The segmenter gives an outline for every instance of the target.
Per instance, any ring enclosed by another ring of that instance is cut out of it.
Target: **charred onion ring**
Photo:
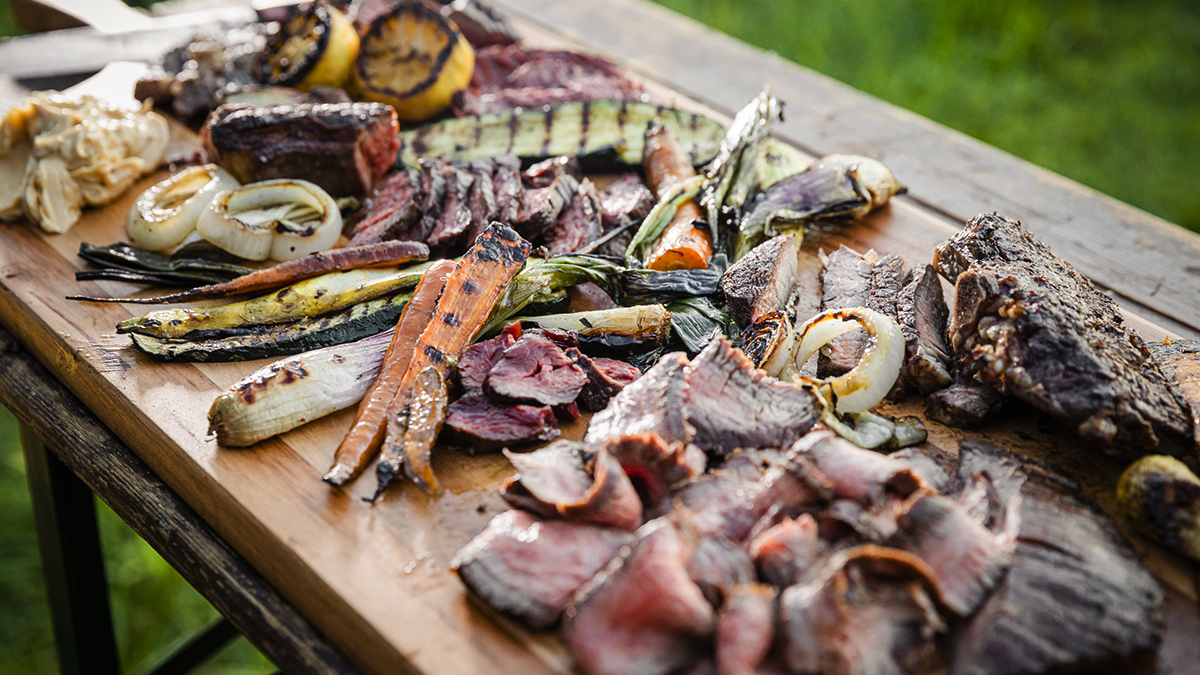
[[[801,381],[813,384],[835,407],[838,413],[852,413],[865,411],[882,401],[897,380],[903,361],[905,340],[896,322],[884,315],[866,308],[830,310],[811,318],[799,331],[799,344],[793,362],[795,372],[799,372],[804,363],[833,338],[860,326],[866,330],[869,342],[859,363],[847,373],[838,377],[819,379],[800,377]]]
[[[130,211],[127,223],[127,232],[130,242],[139,248],[152,251],[164,251],[175,247],[185,240],[195,229],[200,215],[217,194],[237,187],[237,181],[225,171],[212,164],[187,168],[146,190],[138,199]]]
[[[339,208],[331,196],[315,184],[300,179],[276,179],[249,184],[217,195],[200,216],[197,229],[200,235],[218,247],[245,259],[286,261],[331,248],[341,234],[342,220]]]

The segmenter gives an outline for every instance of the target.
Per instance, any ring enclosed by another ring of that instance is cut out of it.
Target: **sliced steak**
[[[629,227],[623,233],[615,236],[599,249],[598,253],[623,258],[634,233],[631,225],[641,222],[653,207],[656,201],[652,193],[637,173],[627,173],[610,184],[600,193],[600,211],[603,234],[607,234],[616,228]]]
[[[580,183],[573,199],[560,215],[557,220],[545,234],[546,245],[552,255],[557,255],[576,252],[601,237],[601,224],[599,212],[599,198],[590,179],[584,178]]]
[[[931,443],[927,442],[916,446],[912,446],[888,455],[889,459],[899,462],[914,473],[930,488],[944,494],[955,493],[960,486],[957,476],[957,456]]]
[[[415,170],[403,168],[393,172],[385,178],[367,204],[365,216],[355,228],[349,246],[356,246],[390,240],[414,239],[413,232],[421,217],[420,207],[422,198],[420,176]]]
[[[934,263],[940,274],[956,281],[955,314],[950,328],[952,344],[981,379],[995,383],[1003,391],[1051,415],[1106,452],[1131,459],[1153,452],[1195,455],[1192,424],[1181,399],[1137,334],[1123,327],[1123,318],[1116,303],[1015,221],[992,213],[973,218],[964,229],[936,250]]]
[[[716,629],[716,618],[712,607],[687,572],[687,564],[694,552],[696,543],[683,536],[669,520],[660,518],[645,524],[638,532],[638,539],[629,554],[580,590],[578,600],[564,626],[564,634],[569,651],[579,669],[588,675],[647,675],[673,672],[701,659],[705,652],[704,647]]]
[[[564,440],[559,440],[544,448],[528,453],[504,452],[519,473],[502,487],[502,496],[512,505],[535,513],[544,518],[561,518],[633,531],[641,524],[643,508],[640,498],[618,460],[601,448],[591,453],[582,444]]]
[[[844,245],[826,257],[824,272],[822,276],[823,292],[822,311],[869,306],[873,268],[878,257],[873,250],[862,255]],[[822,376],[839,375],[852,369],[860,360],[866,345],[866,332],[859,327],[835,338],[822,348],[820,364],[818,371]]]
[[[505,327],[498,337],[473,344],[465,350],[456,367],[459,383],[465,394],[482,393],[487,376],[503,355],[504,351],[513,345],[521,335],[521,327],[517,321]]]
[[[521,176],[526,189],[544,188],[549,186],[558,176],[569,175],[579,181],[583,181],[583,174],[577,157],[573,155],[562,155],[564,156],[553,157],[534,164],[524,171]]]
[[[588,282],[581,284],[577,284],[568,288],[567,293],[570,300],[570,311],[575,312],[604,310],[614,308],[618,306],[604,289],[592,282]]]
[[[685,383],[684,372],[689,360],[681,352],[664,355],[655,366],[612,398],[608,406],[591,418],[585,441],[590,444],[601,443],[608,439],[633,434],[654,433],[666,444],[688,444],[696,430],[689,422],[685,406]]]
[[[806,433],[816,421],[819,403],[810,390],[775,379],[754,368],[753,364],[722,335],[711,342],[687,367],[686,407],[688,420],[696,430],[693,443],[709,452],[728,453],[738,448],[780,448],[790,445]]]
[[[795,317],[795,324],[797,328],[822,311],[823,291],[822,276],[824,272],[824,264],[820,257],[802,249],[797,252],[797,277],[796,286],[793,297],[790,303]]]
[[[580,184],[572,175],[559,175],[548,187],[531,189],[525,191],[522,205],[515,222],[515,227],[520,234],[527,239],[537,238],[553,226],[563,211],[573,200]]]
[[[896,303],[898,323],[905,338],[905,359],[901,377],[906,388],[926,395],[949,386],[953,380],[950,371],[950,347],[948,343],[948,320],[949,314],[940,281],[932,265],[928,265],[902,289]]]
[[[469,198],[475,178],[465,165],[457,162],[443,162],[440,167],[445,181],[445,191],[440,214],[427,241],[431,248],[439,249],[446,252],[456,252],[466,244],[466,235],[472,224],[472,214],[469,204]]]
[[[718,672],[722,675],[755,675],[759,673],[758,666],[766,659],[775,636],[776,604],[777,590],[760,584],[743,584],[728,592],[718,615],[715,645]]]
[[[754,538],[749,545],[748,550],[762,579],[775,586],[782,589],[800,581],[802,577],[820,558],[826,546],[819,536],[817,521],[809,514],[802,514],[794,519],[786,517]]]
[[[446,198],[447,186],[443,160],[419,159],[418,162],[421,168],[421,182],[423,198],[421,206],[422,216],[419,230],[415,232],[419,241],[427,241],[434,230],[442,213],[443,205]]]
[[[719,608],[727,595],[736,587],[755,582],[755,569],[752,561],[743,547],[727,538],[716,536],[701,538],[696,545],[695,552],[687,565],[688,573],[714,608]],[[681,520],[686,520],[686,515],[681,515]]]
[[[871,283],[867,307],[894,319],[898,317],[898,304],[901,292],[910,280],[911,273],[903,259],[895,255],[889,254],[878,259],[871,271]]]
[[[497,209],[497,219],[501,222],[511,225],[517,221],[525,193],[520,174],[520,160],[516,155],[508,154],[494,157],[494,172],[492,178],[493,189],[495,194]]]
[[[275,178],[303,179],[315,183],[335,197],[369,195],[393,163],[398,146],[397,133],[399,128],[395,112],[390,106],[377,103],[339,103],[286,105],[269,107],[221,106],[211,114],[201,131],[201,145],[210,159],[219,164],[243,184]]]
[[[632,543],[634,535],[622,530],[564,521],[544,520],[520,510],[512,510],[494,517],[486,529],[461,550],[450,564],[468,588],[492,607],[518,617],[535,630],[545,630],[555,625],[578,589],[619,554],[622,547]]]
[[[485,381],[484,390],[497,401],[503,403],[518,402],[554,406],[572,403],[589,379],[583,368],[561,348],[544,335],[527,333],[505,350],[488,375]]]
[[[1162,630],[1163,591],[1110,520],[1084,495],[1077,482],[1046,466],[1013,456],[981,442],[960,443],[961,470],[964,476],[983,470],[992,475],[1003,475],[1004,470],[1024,474],[1025,480],[1019,486],[1021,505],[1019,534],[1009,571],[956,639],[952,673],[959,675],[1031,675],[1048,672],[1088,672],[1099,669],[1118,670],[1134,656],[1148,652],[1158,644]]]
[[[583,410],[594,412],[604,409],[613,397],[642,376],[641,371],[634,366],[619,360],[603,358],[591,358],[580,353],[578,363],[587,375],[588,380],[581,391],[577,400]]]
[[[946,628],[927,589],[928,581],[917,566],[890,549],[873,546],[861,546],[836,554],[823,573],[810,582],[789,587],[781,594],[781,637],[785,662],[792,673],[820,673],[824,675],[913,675],[926,672],[936,663],[935,635]]]
[[[671,495],[672,487],[704,473],[707,465],[705,454],[694,446],[685,446],[681,443],[667,444],[655,433],[643,433],[608,438],[602,444],[608,454],[617,459],[625,473],[631,478],[642,497],[647,508],[652,508],[662,505]]]
[[[907,497],[924,486],[920,476],[905,464],[885,455],[858,447],[827,430],[819,430],[809,434],[793,445],[789,452],[789,457],[807,459],[832,483],[834,494],[838,497],[855,501],[868,506],[877,504],[890,496]]]
[[[775,237],[757,246],[724,273],[721,279],[721,286],[731,315],[740,326],[744,327],[756,321],[767,313],[786,309],[789,298],[793,295],[798,279],[798,242],[794,232]]]
[[[1004,397],[991,385],[971,379],[964,379],[948,387],[934,392],[927,397],[925,411],[927,416],[949,426],[961,428],[977,427],[995,416],[1003,408]]]
[[[553,409],[548,406],[522,405],[498,406],[483,394],[472,394],[458,399],[448,406],[442,433],[451,444],[464,446],[476,452],[489,452],[520,443],[539,441],[552,441],[561,435]]]
[[[490,223],[499,219],[500,212],[497,200],[493,178],[496,168],[496,161],[491,158],[484,158],[469,161],[468,167],[474,178],[467,201],[467,205],[471,215],[471,224],[466,239],[470,242],[478,238]]]
[[[1200,448],[1200,341],[1176,339],[1160,343],[1151,343],[1147,346],[1163,373],[1173,385],[1190,413],[1193,430],[1193,438]]]

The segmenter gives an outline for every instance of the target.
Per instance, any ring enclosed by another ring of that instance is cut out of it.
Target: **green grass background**
[[[656,0],[662,4],[758,46],[947,125],[1191,229],[1200,230],[1200,20],[1194,0],[1057,0],[984,3],[968,0]],[[99,509],[119,643],[127,672],[141,673],[183,639],[216,618],[216,612],[105,506]],[[0,408],[0,673],[54,672],[53,643],[15,420]],[[272,667],[242,638],[204,667],[204,673],[269,673]],[[15,33],[7,0],[0,0],[0,36]]]

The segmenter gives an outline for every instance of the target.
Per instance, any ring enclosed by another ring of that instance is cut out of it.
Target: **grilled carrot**
[[[647,268],[662,271],[681,269],[706,269],[712,254],[711,234],[706,227],[698,227],[694,224],[704,216],[695,200],[688,200],[679,206],[663,234],[658,245],[647,261]],[[644,168],[651,187],[661,201],[685,180],[696,175],[690,159],[681,146],[675,133],[671,128],[655,122],[648,125],[644,147]]]
[[[402,312],[379,374],[371,388],[361,402],[354,423],[336,451],[333,465],[323,479],[334,486],[340,486],[360,472],[378,451],[386,430],[386,415],[408,370],[418,339],[429,323],[447,278],[456,265],[453,260],[443,260],[435,263],[425,272],[417,286],[409,303]]]
[[[406,442],[407,424],[404,411],[411,399],[416,376],[431,366],[444,376],[449,363],[455,362],[470,343],[529,255],[531,245],[510,228],[500,223],[492,223],[479,237],[449,276],[432,320],[420,337],[404,378],[388,412],[388,430],[377,466],[378,488],[374,496],[378,497],[403,467],[410,478],[428,492],[434,493],[439,489],[427,457],[433,441],[426,433],[421,442]],[[421,424],[431,424],[427,418]]]
[[[68,299],[93,302],[112,302],[140,304],[172,303],[225,297],[273,290],[310,278],[333,272],[401,264],[413,261],[425,261],[430,252],[425,244],[413,241],[390,241],[355,247],[320,252],[237,277],[227,282],[208,285],[166,295],[150,297],[112,297],[68,296]]]

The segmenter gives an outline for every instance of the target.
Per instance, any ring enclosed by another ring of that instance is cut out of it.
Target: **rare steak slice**
[[[356,227],[348,246],[356,246],[390,240],[412,239],[412,231],[421,218],[420,204],[422,199],[420,176],[415,170],[406,167],[395,171],[386,177],[368,203],[365,216]]]
[[[393,163],[398,146],[397,133],[399,129],[395,112],[390,106],[377,103],[339,103],[335,104],[304,104],[263,107],[224,105],[212,112],[201,131],[201,145],[210,159],[219,164],[243,184],[276,178],[303,179],[315,183],[335,197],[369,195]]]
[[[1153,452],[1195,455],[1192,423],[1178,394],[1137,334],[1125,327],[1117,304],[1015,221],[995,214],[979,215],[935,252],[935,266],[942,275],[955,281],[955,312],[951,327],[951,343],[980,378],[996,384],[1003,391],[1055,417],[1106,452],[1131,459]]]
[[[797,283],[798,275],[798,242],[794,232],[775,237],[757,246],[724,273],[720,283],[732,317],[743,327],[755,322],[768,313],[786,309]]]
[[[599,443],[611,438],[634,434],[653,433],[667,444],[688,444],[696,430],[689,422],[685,406],[685,383],[684,372],[689,360],[681,353],[671,353],[663,356],[655,366],[612,398],[608,406],[591,418],[585,441],[590,444]]]
[[[646,507],[651,508],[661,505],[670,497],[672,488],[684,481],[703,474],[707,466],[705,453],[694,446],[686,446],[681,443],[666,444],[656,433],[641,433],[608,438],[603,443],[604,450],[617,460],[626,474],[631,478],[642,497]]]
[[[498,337],[476,343],[468,347],[460,358],[455,369],[458,376],[458,381],[465,394],[482,393],[487,376],[502,356],[504,351],[515,343],[522,333],[519,322],[514,322],[505,327]]]
[[[819,535],[817,522],[812,515],[805,513],[794,519],[786,517],[779,522],[763,531],[750,542],[748,550],[762,579],[779,588],[786,588],[800,581],[805,573],[819,560],[825,550],[825,545]]]
[[[756,675],[760,664],[766,659],[775,635],[777,589],[760,584],[743,584],[727,593],[718,615],[715,645],[718,672],[724,675]]]
[[[726,337],[721,336],[711,342],[687,367],[686,407],[688,420],[696,430],[693,442],[708,452],[728,453],[738,448],[779,448],[789,446],[811,429],[817,418],[819,405],[816,396],[811,390],[776,379],[755,368],[740,350],[735,349]]]
[[[578,403],[583,410],[594,412],[604,409],[615,395],[642,376],[641,371],[630,364],[619,360],[604,358],[593,358],[580,354],[577,361],[588,376],[588,381],[580,392]]]
[[[490,223],[499,219],[500,211],[496,196],[493,178],[496,168],[496,161],[492,158],[482,158],[469,161],[467,165],[474,178],[467,201],[467,205],[471,215],[471,225],[466,238],[468,242],[478,238]]]
[[[496,405],[485,395],[479,393],[465,396],[451,403],[447,408],[443,429],[443,433],[448,441],[476,452],[489,452],[520,443],[539,441],[552,441],[561,435],[553,409],[549,406],[523,405]]]
[[[603,233],[606,235],[619,228],[625,228],[621,233],[616,235],[598,249],[598,253],[623,258],[633,234],[633,225],[642,221],[656,203],[654,196],[636,173],[628,173],[609,184],[600,194],[600,211]]]
[[[878,256],[872,249],[863,255],[843,245],[827,256],[822,277],[823,288],[822,311],[868,306],[871,294],[872,272]],[[842,374],[852,369],[860,360],[866,345],[866,332],[859,328],[834,338],[820,351],[823,357],[819,371],[822,376]]]
[[[579,181],[569,174],[556,176],[548,187],[529,189],[525,191],[522,205],[515,221],[515,228],[527,239],[534,239],[540,236],[553,226],[564,210],[574,199],[580,185]]]
[[[697,542],[691,537],[683,535],[669,519],[659,517],[638,529],[638,539],[627,555],[580,589],[577,601],[564,624],[564,633],[568,649],[578,668],[588,675],[647,675],[673,672],[701,659],[708,641],[716,629],[715,611],[688,574],[687,566],[694,553]]]
[[[497,211],[496,219],[504,223],[513,223],[517,220],[524,198],[525,190],[521,179],[520,160],[513,153],[493,157],[494,169],[492,177],[492,183],[495,196]]]
[[[443,162],[441,168],[445,182],[445,190],[441,212],[427,241],[430,247],[446,251],[456,251],[466,243],[466,235],[472,224],[472,214],[469,203],[469,197],[476,178],[464,164],[456,162]]]
[[[614,527],[632,531],[641,524],[643,507],[639,495],[618,461],[603,449],[589,451],[582,444],[564,440],[559,440],[541,449],[528,453],[504,452],[519,473],[501,489],[502,495],[511,505],[528,510],[546,518],[558,518]]]
[[[601,224],[599,212],[599,198],[591,181],[585,177],[580,183],[574,198],[545,235],[546,245],[552,255],[572,253],[580,250],[600,237],[601,233]]]
[[[1001,492],[1018,488],[1021,498],[1019,532],[1010,568],[955,641],[953,675],[1031,675],[1048,672],[1091,672],[1101,669],[1117,672],[1135,656],[1149,651],[1158,645],[1162,629],[1163,591],[1110,520],[1083,493],[1077,482],[1046,466],[1016,457],[982,442],[964,442],[959,445],[962,477],[981,472],[1000,479],[1007,472],[1024,474],[1025,481],[1002,480],[997,485]]]
[[[896,301],[898,323],[905,338],[905,359],[901,377],[907,389],[926,395],[951,385],[950,359],[951,349],[948,343],[948,310],[939,278],[931,265],[928,265],[903,288]]]
[[[492,368],[485,381],[484,390],[495,399],[501,402],[513,402],[530,403],[551,406],[570,404],[574,401],[588,380],[587,374],[570,355],[544,335],[530,333],[524,335],[510,347],[506,349]]]
[[[905,498],[925,486],[920,476],[906,464],[876,452],[858,447],[827,430],[818,430],[807,435],[792,446],[789,452],[790,457],[807,459],[831,483],[835,497],[852,500],[867,506],[873,506],[890,497]]]
[[[633,542],[634,534],[621,530],[560,520],[544,520],[520,510],[512,510],[494,517],[486,529],[461,550],[450,564],[468,588],[492,607],[520,618],[535,630],[549,629],[556,624],[577,590],[620,553],[621,548]]]
[[[554,179],[562,175],[570,175],[578,181],[583,181],[583,174],[578,158],[573,155],[564,155],[550,158],[534,164],[521,173],[522,181],[527,189],[541,188],[548,187]]]

